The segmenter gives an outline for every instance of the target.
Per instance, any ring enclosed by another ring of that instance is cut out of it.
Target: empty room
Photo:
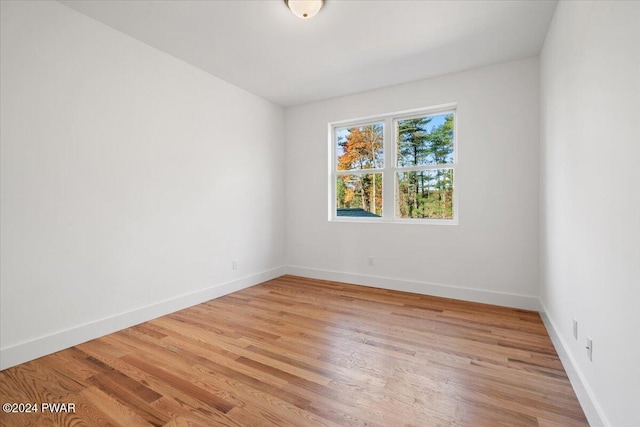
[[[0,426],[439,426],[640,427],[640,1],[451,0],[0,0]]]

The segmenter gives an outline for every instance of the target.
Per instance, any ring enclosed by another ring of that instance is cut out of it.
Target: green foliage
[[[453,218],[453,170],[445,165],[453,163],[454,147],[454,114],[448,114],[438,120],[442,124],[429,126],[436,116],[428,116],[397,121],[397,167],[405,168],[435,165],[440,167],[432,169],[398,172],[396,176],[396,216],[403,218]],[[370,125],[350,128],[344,137],[337,142],[340,149],[336,168],[341,171],[353,171],[382,168],[384,156],[383,149],[383,124]],[[337,176],[336,189],[337,208],[348,209],[361,209],[377,215],[382,215],[382,173],[355,174]]]
[[[453,218],[453,170],[444,168],[438,169],[404,172],[397,173],[397,207],[396,215],[403,218]],[[430,165],[445,165],[453,162],[454,141],[453,128],[454,130],[453,114],[448,114],[441,125],[428,129],[428,124],[432,121],[432,117],[425,117],[398,121],[398,143],[397,154],[399,167],[404,167]]]
[[[426,171],[415,171],[399,173],[397,177],[398,193],[397,216],[404,218],[438,218],[449,219],[453,218],[453,173],[451,169],[438,169]]]
[[[422,117],[413,119],[403,120],[398,122],[398,139],[397,150],[398,166],[402,167],[419,165],[427,163],[427,159],[430,153],[427,125],[433,120],[429,117]]]
[[[433,157],[433,164],[442,164],[451,163],[453,159],[452,158],[454,146],[453,123],[453,115],[446,115],[445,121],[443,124],[433,129],[429,135],[430,147],[430,151]]]
[[[382,175],[378,173],[376,174],[352,175],[345,175],[337,177],[336,184],[336,194],[337,208],[342,209],[350,209],[359,208],[377,215],[382,215]]]

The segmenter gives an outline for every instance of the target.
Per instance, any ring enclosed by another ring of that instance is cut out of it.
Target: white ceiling
[[[282,0],[217,0],[213,1],[153,0],[59,0],[63,4],[248,91],[285,107],[532,56],[539,54],[556,6],[556,1],[528,0],[468,1],[384,0],[327,0],[319,15],[309,20],[299,19],[289,11]]]

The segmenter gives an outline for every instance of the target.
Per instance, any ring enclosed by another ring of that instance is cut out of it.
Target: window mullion
[[[373,174],[382,173],[385,171],[384,168],[377,168],[373,169],[362,169],[344,170],[340,170],[335,172],[336,177],[337,176],[354,175],[362,175]]]
[[[395,166],[395,123],[391,117],[387,117],[385,120],[384,129],[384,162],[383,185],[383,219],[388,220],[392,220],[395,215],[395,174],[394,170]]]

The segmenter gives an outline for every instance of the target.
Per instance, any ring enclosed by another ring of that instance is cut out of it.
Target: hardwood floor
[[[584,426],[588,424],[538,314],[534,312],[290,276],[282,277],[0,372],[0,402],[74,403],[76,412],[1,413],[0,424],[8,426],[82,425],[147,426],[266,426],[358,425],[363,426]]]

